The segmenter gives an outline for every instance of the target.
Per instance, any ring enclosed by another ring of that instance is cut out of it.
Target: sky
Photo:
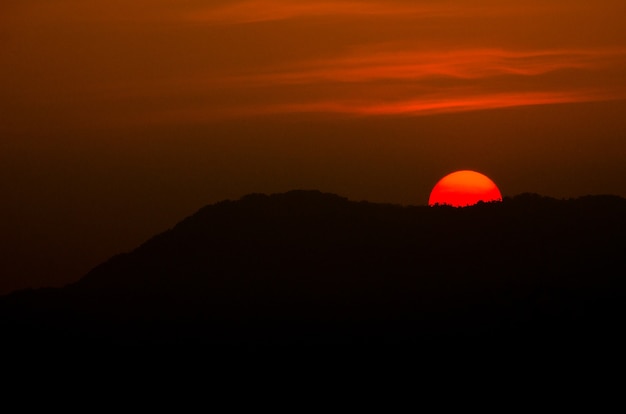
[[[128,251],[208,204],[253,193],[274,193],[297,189],[316,189],[356,200],[426,206],[432,186],[447,173],[465,169],[479,171],[495,181],[504,197],[530,192],[557,198],[571,198],[592,194],[626,195],[626,7],[624,0],[526,0],[522,2],[487,0],[132,0],[4,0],[0,10],[0,294],[21,288],[55,286],[75,281],[100,262],[118,253]]]

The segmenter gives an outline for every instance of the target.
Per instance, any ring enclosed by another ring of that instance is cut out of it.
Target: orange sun
[[[437,182],[430,195],[428,205],[432,206],[437,204],[458,207],[473,205],[479,202],[502,201],[502,197],[500,191],[493,181],[486,176],[477,172],[468,170],[460,170],[447,175]]]

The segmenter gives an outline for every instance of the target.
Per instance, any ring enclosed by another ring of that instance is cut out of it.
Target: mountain
[[[198,344],[206,346],[328,345],[414,347],[462,340],[476,343],[555,344],[623,343],[620,328],[626,315],[626,199],[615,196],[591,196],[562,200],[526,193],[495,203],[481,203],[466,208],[411,206],[352,201],[334,194],[301,190],[272,195],[256,194],[207,206],[128,253],[117,255],[93,269],[77,282],[61,288],[24,290],[0,297],[0,324],[5,344],[88,344],[103,345]]]

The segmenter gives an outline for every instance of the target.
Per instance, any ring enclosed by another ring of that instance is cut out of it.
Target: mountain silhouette
[[[88,344],[123,345],[168,344],[237,345],[249,346],[284,345],[412,346],[457,341],[535,343],[619,343],[626,310],[626,260],[626,200],[616,196],[586,196],[575,199],[559,200],[534,194],[523,194],[493,203],[481,203],[466,208],[412,206],[352,201],[334,194],[300,190],[277,194],[254,194],[209,205],[131,251],[100,264],[75,283],[63,287],[18,291],[0,298],[0,325],[6,343]]]

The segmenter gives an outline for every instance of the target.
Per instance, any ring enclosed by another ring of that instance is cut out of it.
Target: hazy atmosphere
[[[59,286],[76,280],[106,258],[132,248],[208,204],[253,193],[272,193],[311,188],[351,199],[408,205],[426,205],[431,189],[440,178],[454,170],[471,169],[487,175],[497,184],[504,197],[530,192],[559,199],[594,194],[626,195],[626,3],[622,0],[569,0],[509,2],[486,0],[389,1],[235,0],[90,0],[7,0],[0,8],[0,294],[27,287]]]

